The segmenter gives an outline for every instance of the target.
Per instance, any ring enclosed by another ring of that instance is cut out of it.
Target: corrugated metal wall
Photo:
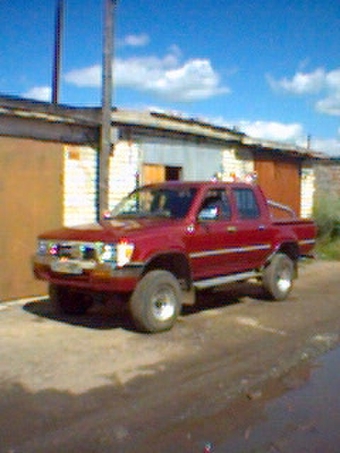
[[[62,146],[58,144],[24,139],[0,137],[0,199],[1,213],[0,246],[1,251],[0,264],[0,300],[6,300],[19,297],[46,294],[46,285],[34,279],[31,268],[31,257],[35,251],[37,235],[43,231],[61,226],[62,220],[62,171],[63,153]]]
[[[153,138],[151,137],[139,142],[141,154],[141,160],[147,164],[158,164],[168,166],[183,167],[183,179],[188,181],[197,180],[209,180],[222,171],[222,146],[211,146],[201,143],[196,143],[185,141],[172,140],[168,138]]]

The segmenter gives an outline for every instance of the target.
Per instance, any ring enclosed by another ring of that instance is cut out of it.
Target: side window
[[[231,215],[231,211],[229,201],[226,192],[222,189],[217,189],[215,190],[209,190],[203,202],[199,212],[198,219],[201,220],[211,220],[230,219]]]
[[[237,208],[240,215],[242,219],[252,219],[260,217],[260,212],[253,190],[245,188],[240,188],[238,189],[233,189],[233,191],[236,201]]]

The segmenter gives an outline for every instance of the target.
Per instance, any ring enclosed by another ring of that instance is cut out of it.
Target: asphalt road
[[[254,402],[282,391],[282,379],[290,375],[292,369],[336,347],[340,339],[340,301],[338,296],[340,263],[316,262],[303,266],[290,298],[282,303],[265,301],[255,285],[239,285],[203,299],[197,308],[185,311],[174,328],[169,332],[153,335],[145,335],[135,332],[123,314],[112,315],[110,310],[97,307],[88,315],[76,318],[55,316],[45,301],[22,301],[0,304],[0,453],[109,452],[201,453],[209,450],[208,443],[212,444],[215,451],[240,429],[247,435],[247,426],[258,416]],[[287,387],[297,379],[292,377]]]

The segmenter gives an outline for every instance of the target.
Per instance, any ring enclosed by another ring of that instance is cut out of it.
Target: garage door
[[[25,297],[42,294],[46,294],[46,284],[38,281],[33,278],[31,266],[31,257],[36,247],[36,238],[38,234],[46,230],[60,226],[62,222],[62,146],[58,144],[22,139],[0,137],[0,203],[2,208],[0,242],[1,253],[0,268],[0,300],[6,300],[19,297]]]
[[[264,192],[266,197],[280,203],[287,205],[295,211],[299,216],[300,212],[300,201],[301,197],[300,190],[300,163],[296,161],[287,161],[257,160],[255,163],[255,169],[258,175],[258,181]]]

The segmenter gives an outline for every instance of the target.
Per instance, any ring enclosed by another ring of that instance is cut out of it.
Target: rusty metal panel
[[[46,294],[46,284],[35,280],[32,274],[30,261],[36,246],[36,236],[43,231],[60,226],[62,222],[62,145],[54,143],[42,142],[26,139],[0,137],[0,196],[1,212],[0,245],[1,252],[0,265],[0,301],[20,297]]]
[[[280,160],[255,160],[255,170],[258,175],[258,182],[267,197],[277,202],[287,205],[300,215],[301,197],[300,164],[298,161]]]

